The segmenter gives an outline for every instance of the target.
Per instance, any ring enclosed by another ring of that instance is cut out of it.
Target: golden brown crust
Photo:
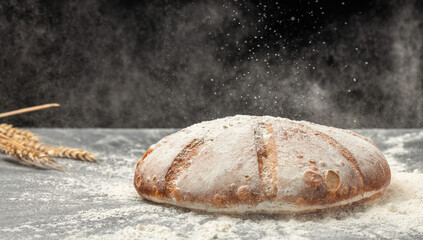
[[[303,128],[309,131],[313,134],[319,137],[331,145],[338,150],[341,155],[350,163],[356,172],[359,179],[360,184],[359,189],[361,195],[364,191],[364,189],[363,176],[359,167],[354,157],[351,152],[337,141],[326,134],[301,124],[300,124],[292,122],[290,123]]]
[[[338,142],[342,145],[342,144],[347,145],[348,141],[345,141],[345,139],[351,138],[357,141],[364,140],[360,145],[360,150],[362,155],[366,154],[367,155],[360,160],[367,160],[357,165],[358,168],[363,167],[367,167],[371,164],[371,173],[363,174],[360,168],[360,173],[362,177],[363,181],[363,191],[372,191],[377,190],[381,188],[385,188],[389,185],[391,177],[390,169],[388,163],[383,155],[373,142],[368,139],[367,138],[349,130],[347,130],[332,128],[327,127],[311,123],[308,123],[312,126],[317,126],[325,128],[332,133],[336,132],[336,136],[340,138]],[[356,151],[355,145],[353,146]],[[362,191],[359,190],[361,194]]]
[[[139,194],[152,201],[163,202],[190,208],[221,212],[272,212],[295,213],[313,211],[347,205],[380,195],[390,183],[390,169],[383,155],[371,141],[350,131],[304,122],[297,122],[286,119],[270,117],[236,116],[197,124],[166,137],[148,149],[146,153],[137,165],[134,178],[134,184]]]

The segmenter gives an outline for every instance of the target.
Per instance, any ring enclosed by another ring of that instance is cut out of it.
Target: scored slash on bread
[[[134,178],[135,188],[142,197],[155,202],[172,204],[178,206],[213,212],[236,213],[262,212],[273,213],[290,213],[309,212],[338,207],[382,196],[390,181],[390,169],[382,153],[370,140],[353,132],[306,122],[266,116],[262,117],[239,115],[196,124],[181,130],[164,138],[149,148],[137,165]]]

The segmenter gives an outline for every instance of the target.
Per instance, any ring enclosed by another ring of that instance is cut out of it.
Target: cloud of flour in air
[[[169,102],[165,111],[169,116],[182,118],[192,122],[237,114],[270,115],[292,117],[309,116],[311,111],[320,112],[327,112],[328,106],[321,102],[326,91],[318,85],[307,81],[306,76],[302,67],[308,68],[303,60],[294,59],[285,61],[281,58],[291,54],[287,51],[275,52],[261,51],[258,43],[254,48],[250,45],[260,33],[261,29],[250,23],[252,16],[238,5],[230,4],[196,3],[171,12],[164,21],[163,42],[160,54],[164,68],[162,72],[164,81],[169,92]],[[255,6],[246,5],[247,9]]]
[[[323,31],[332,31],[326,36],[332,36],[336,41],[328,47],[316,46],[320,58],[315,60],[316,65],[316,71],[308,73],[308,78],[318,82],[320,87],[326,89],[326,101],[331,107],[323,114],[334,117],[324,119],[324,116],[320,116],[326,123],[340,126],[359,127],[413,127],[422,126],[423,122],[423,96],[422,57],[423,25],[422,8],[416,9],[417,2],[409,2],[402,5],[392,3],[388,5],[392,12],[385,17],[381,17],[370,12],[366,15],[350,17],[347,27],[329,26]],[[306,58],[310,62],[313,58]]]
[[[384,16],[380,16],[371,11],[350,16],[346,21],[329,23],[310,36],[310,44],[296,49],[281,40],[272,42],[273,47],[268,43],[253,40],[268,26],[264,24],[249,24],[254,20],[263,20],[260,16],[256,18],[236,4],[219,5],[208,3],[190,4],[176,10],[166,17],[160,56],[164,67],[163,72],[166,86],[169,91],[169,104],[163,114],[190,121],[196,121],[236,114],[270,115],[301,119],[343,127],[414,127],[423,125],[422,98],[423,94],[422,79],[422,19],[421,10],[416,10],[414,1],[403,5],[392,3],[388,5],[388,9],[393,10]],[[250,4],[247,8],[256,8]],[[181,121],[174,121],[176,126]]]
[[[8,70],[0,72],[3,85],[0,89],[0,100],[12,109],[48,102],[61,102],[61,110],[47,111],[16,117],[23,126],[100,127],[184,127],[196,122],[237,114],[270,115],[305,120],[342,127],[423,127],[423,48],[423,7],[420,1],[391,2],[383,1],[370,2],[355,13],[336,15],[337,10],[348,9],[355,3],[334,1],[334,10],[326,9],[331,3],[318,2],[309,10],[307,2],[281,7],[282,3],[273,2],[268,4],[252,1],[209,1],[189,2],[179,1],[167,3],[162,1],[141,2],[137,1],[53,1],[45,4],[35,0],[27,0],[23,2],[0,2],[1,67]],[[319,11],[334,14],[324,21],[318,20]]]

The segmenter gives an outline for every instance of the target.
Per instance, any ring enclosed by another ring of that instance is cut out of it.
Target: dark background
[[[18,127],[184,127],[196,122],[238,114],[269,115],[300,119],[346,128],[388,128],[423,127],[423,1],[251,1],[125,1],[79,0],[75,1],[39,0],[12,1],[2,0],[0,6],[0,112],[57,101],[63,107],[1,119]]]

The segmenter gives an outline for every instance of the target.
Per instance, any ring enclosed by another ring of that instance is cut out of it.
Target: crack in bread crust
[[[290,124],[308,131],[309,133],[314,135],[318,137],[332,146],[348,161],[355,171],[358,177],[359,182],[360,184],[360,188],[359,193],[362,195],[364,192],[364,184],[363,175],[359,167],[357,162],[354,157],[352,153],[346,148],[333,138],[326,134],[320,131],[314,129],[308,126],[295,122],[287,122]]]
[[[177,195],[174,197],[178,197],[178,192],[176,188],[176,183],[178,179],[182,174],[185,171],[191,166],[191,159],[198,154],[200,146],[205,142],[201,139],[194,139],[179,153],[173,161],[166,174],[165,179],[165,195],[169,196],[172,195]]]
[[[278,164],[275,139],[273,128],[271,124],[260,123],[254,130],[254,141],[256,150],[259,169],[259,175],[262,187],[262,190],[266,199],[275,199],[278,191],[277,184],[277,171],[276,171]]]

